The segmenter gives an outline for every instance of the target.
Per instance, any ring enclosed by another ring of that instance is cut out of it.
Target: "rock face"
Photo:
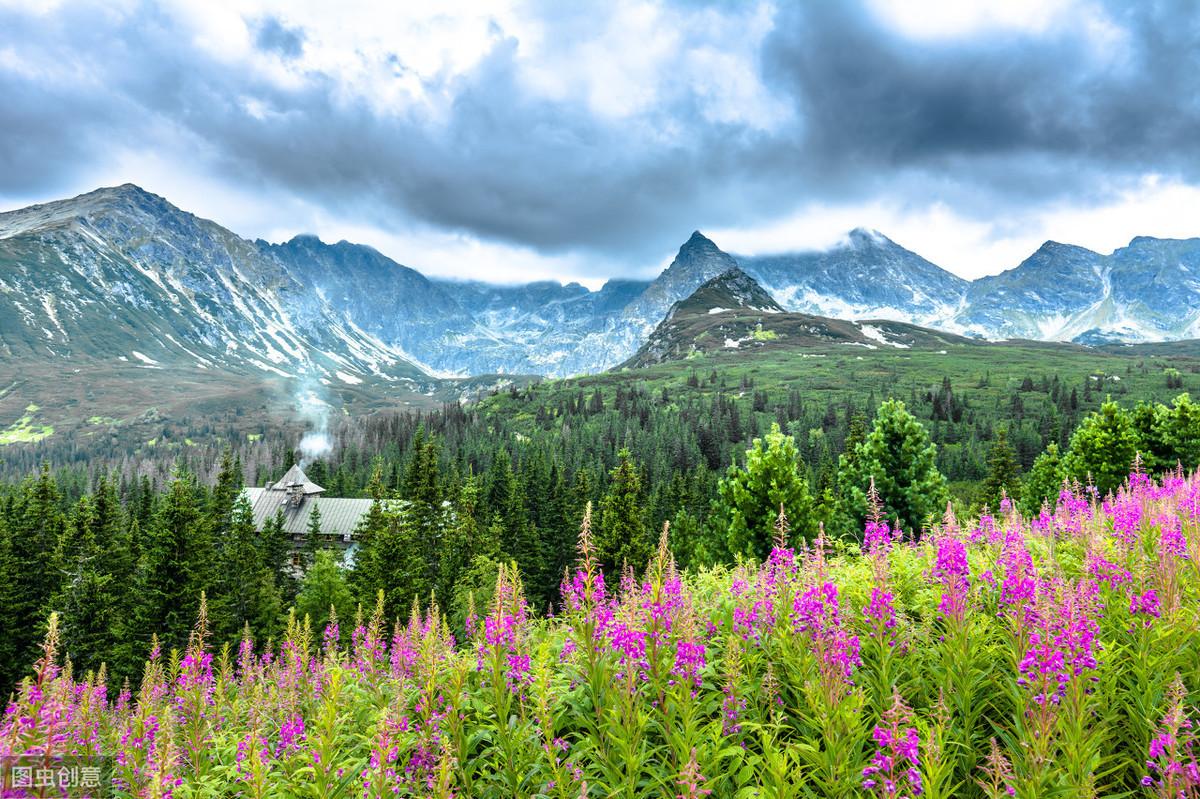
[[[971,285],[964,308],[946,323],[971,334],[992,338],[1017,337],[1093,344],[1111,342],[1156,342],[1200,337],[1200,239],[1173,240],[1139,237],[1107,256],[1076,246],[1048,242],[1017,267],[994,277],[982,278]]]
[[[828,250],[753,257],[738,257],[738,263],[788,310],[846,319],[887,318],[919,324],[935,324],[947,318],[959,307],[969,283],[942,269],[877,232],[859,228],[851,231],[843,242]]]
[[[260,241],[255,243],[264,254],[285,265],[290,273],[338,313],[392,348],[436,371],[444,367],[429,357],[437,352],[431,344],[439,342],[452,332],[468,328],[473,320],[453,295],[415,270],[401,265],[368,246],[342,242],[328,245],[315,236],[301,235],[283,244],[273,245]]]
[[[738,263],[733,257],[719,249],[716,244],[696,230],[681,247],[673,261],[624,311],[625,318],[646,328],[647,333],[661,320],[672,304],[689,296],[704,283],[732,269],[738,268]]]
[[[498,286],[475,282],[442,282],[474,315],[474,326],[457,335],[436,363],[446,363],[448,368],[471,374],[496,372],[539,374],[557,377],[602,371],[617,363],[626,336],[619,316],[626,305],[648,287],[646,281],[610,280],[595,292],[577,284],[563,285],[549,280],[520,286]]]
[[[751,277],[740,268],[734,267],[704,283],[687,298],[675,303],[667,314],[667,319],[681,313],[712,315],[728,311],[781,313],[785,310]]]
[[[1017,337],[1090,343],[1166,341],[1200,336],[1200,239],[1166,240],[1140,237],[1109,256],[1049,241],[1016,268],[997,276],[966,282],[874,231],[857,229],[829,250],[748,257],[731,256],[697,230],[683,243],[671,264],[652,281],[612,280],[595,292],[577,284],[541,282],[512,286],[430,279],[367,246],[300,236],[281,244],[252,242],[130,184],[0,215],[0,359],[87,358],[270,375],[305,376],[350,385],[365,378],[429,386],[445,375],[534,374],[559,377],[608,369],[631,358],[680,301],[709,303],[709,307],[770,308],[849,320],[887,319],[992,339]]]
[[[549,280],[511,287],[471,281],[432,280],[366,246],[347,243],[327,244],[312,236],[301,236],[279,246],[260,242],[259,247],[277,258],[350,320],[409,359],[421,364],[434,374],[462,376],[494,373],[560,376],[603,370],[614,363],[613,342],[607,340],[624,306],[648,286],[644,281],[612,280],[595,293],[576,283],[564,285]]]
[[[1102,256],[1084,248],[1048,241],[1019,266],[999,275],[981,278],[973,282],[967,292],[965,307],[949,321],[967,333],[990,338],[1011,338],[1052,339],[1060,336],[1069,318],[1104,294],[1105,287],[1101,266]]]
[[[73,358],[140,363],[147,367],[186,365],[196,368],[281,376],[309,376],[353,383],[367,377],[423,383],[430,379],[425,371],[355,324],[307,286],[280,261],[214,223],[188,214],[135,186],[125,185],[0,215],[0,354],[7,358]]]

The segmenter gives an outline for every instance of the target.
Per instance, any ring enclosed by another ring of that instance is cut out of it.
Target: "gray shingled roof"
[[[288,504],[289,497],[286,490],[271,488],[246,488],[243,492],[253,508],[254,522],[259,530],[282,509],[285,529],[289,535],[307,534],[309,520],[313,507],[319,506],[322,532],[331,535],[347,535],[354,532],[360,520],[371,508],[373,500],[365,499],[306,496],[298,508]]]
[[[306,495],[316,494],[324,492],[324,488],[310,481],[302,469],[298,464],[294,464],[283,477],[271,487],[272,490],[279,491],[285,491],[290,485],[299,485],[303,487],[303,493]]]

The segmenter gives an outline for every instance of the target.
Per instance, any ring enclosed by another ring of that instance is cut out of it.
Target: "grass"
[[[34,416],[40,408],[35,404],[30,404],[26,406],[26,413],[4,431],[0,431],[0,446],[27,443],[37,443],[55,434],[55,429],[52,425],[35,424]]]
[[[1008,401],[1027,376],[1039,387],[1043,377],[1051,381],[1056,375],[1066,392],[1076,388],[1082,408],[1093,409],[1108,395],[1128,406],[1142,399],[1165,402],[1185,391],[1200,395],[1200,355],[1144,355],[1135,349],[1128,353],[1030,343],[949,345],[930,350],[868,349],[843,345],[796,348],[773,347],[735,352],[713,351],[703,357],[565,380],[545,381],[534,390],[532,403],[502,392],[485,400],[485,407],[515,418],[530,417],[540,403],[553,404],[560,395],[599,389],[608,401],[619,388],[637,384],[654,392],[667,387],[678,400],[717,393],[739,395],[746,384],[780,397],[779,391],[797,390],[804,402],[834,403],[848,401],[860,407],[872,393],[878,401],[890,396],[905,400],[940,387],[944,377],[949,379],[957,396],[967,397],[974,408],[991,408]],[[1026,416],[1033,416],[1050,400],[1047,393],[1037,390],[1023,393]],[[1167,386],[1167,373],[1183,374],[1183,388]],[[1091,386],[1091,402],[1084,397],[1085,382]],[[699,379],[700,386],[687,385],[692,375]],[[707,380],[713,371],[719,379],[714,383]],[[1089,379],[1101,375],[1111,379]]]

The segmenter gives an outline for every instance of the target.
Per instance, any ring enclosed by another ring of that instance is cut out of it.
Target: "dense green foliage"
[[[907,797],[984,799],[1116,796],[1191,797],[1200,787],[1196,698],[1200,685],[1200,476],[1169,475],[1159,484],[1137,473],[1103,503],[1066,490],[1053,509],[1026,519],[1014,513],[962,523],[950,514],[919,539],[899,539],[886,524],[870,522],[861,545],[821,539],[797,552],[780,540],[765,560],[680,573],[665,534],[645,569],[618,580],[600,568],[591,545],[590,513],[580,527],[578,558],[563,579],[563,603],[552,618],[530,609],[514,570],[498,567],[490,597],[455,630],[436,604],[415,606],[392,625],[381,600],[351,624],[331,620],[319,634],[292,618],[275,646],[247,630],[236,647],[215,651],[205,606],[184,649],[166,653],[154,642],[139,691],[118,691],[109,675],[63,664],[58,617],[53,615],[37,663],[0,721],[0,757],[108,756],[114,795],[212,797],[537,797],[752,797],[840,799]],[[302,595],[340,593],[326,553],[320,553]]]
[[[240,494],[244,470],[231,453],[224,457],[211,488],[183,469],[159,490],[147,479],[132,481],[100,473],[89,491],[47,470],[0,491],[0,609],[16,631],[0,642],[0,681],[9,686],[32,657],[49,611],[60,612],[64,647],[80,670],[106,664],[111,676],[136,678],[153,632],[167,649],[184,645],[203,590],[209,597],[210,633],[217,641],[234,641],[247,626],[264,639],[281,633],[288,607],[302,606],[313,619],[324,619],[327,599],[344,615],[358,601],[370,605],[382,589],[386,616],[403,615],[412,604],[434,596],[461,630],[473,601],[487,601],[502,563],[517,562],[530,606],[541,609],[560,603],[559,580],[573,556],[574,537],[584,505],[595,502],[597,557],[613,574],[648,558],[664,522],[672,522],[677,562],[691,568],[769,553],[780,504],[791,521],[790,541],[811,540],[822,526],[829,537],[856,538],[868,513],[867,496],[873,478],[882,515],[915,533],[942,517],[948,494],[940,471],[941,451],[903,402],[884,401],[872,418],[852,413],[848,421],[849,448],[835,461],[811,443],[829,439],[815,428],[805,440],[776,426],[731,456],[723,477],[701,461],[678,470],[634,431],[670,424],[677,433],[673,446],[686,439],[679,410],[658,409],[642,391],[621,392],[618,415],[629,414],[625,439],[647,446],[645,459],[623,447],[607,470],[597,448],[610,439],[560,450],[546,436],[515,439],[512,449],[497,449],[476,468],[468,446],[449,458],[445,441],[458,439],[470,418],[458,408],[432,418],[386,417],[375,422],[392,436],[376,452],[364,492],[376,499],[360,526],[352,563],[332,566],[310,535],[300,561],[321,564],[302,579],[292,565],[292,544],[277,518],[258,531]],[[1014,473],[1020,460],[998,434],[992,442],[989,479],[973,501],[958,498],[959,513],[984,505],[997,509],[1000,488],[1032,514],[1055,501],[1066,478],[1107,490],[1140,452],[1144,469],[1178,462],[1194,468],[1196,410],[1184,394],[1168,405],[1141,404],[1129,411],[1110,401],[1085,419],[1062,452],[1054,441],[1021,476]],[[613,424],[602,394],[579,400],[555,430],[558,439],[589,429],[587,413]],[[357,475],[362,456],[350,448],[336,465],[318,462],[309,466],[310,478],[343,487]],[[737,419],[738,405],[717,395],[712,402],[718,418]]]
[[[773,545],[777,515],[782,511],[791,522],[792,535],[803,540],[815,539],[818,531],[810,491],[794,438],[784,435],[776,424],[764,439],[755,439],[747,452],[744,466],[731,465],[717,489],[718,496],[708,519],[713,559],[718,560],[737,555],[764,559]]]
[[[909,530],[919,531],[940,515],[950,498],[945,478],[938,469],[936,449],[924,428],[900,401],[888,400],[881,405],[870,433],[849,453],[843,456],[839,480],[847,506],[858,523],[868,516],[868,495],[874,487],[885,515]]]

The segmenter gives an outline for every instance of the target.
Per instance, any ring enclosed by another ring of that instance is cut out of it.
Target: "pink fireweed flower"
[[[1004,799],[1017,796],[1014,785],[1015,777],[1011,762],[998,745],[995,738],[990,738],[990,750],[981,769],[983,777],[975,780],[976,784],[983,789],[985,796],[989,799]]]
[[[893,703],[874,730],[872,736],[877,748],[870,765],[862,769],[863,787],[875,796],[899,799],[912,799],[922,794],[923,790],[920,771],[919,736],[916,728],[907,725],[911,720],[911,712],[897,692],[894,696]]]
[[[794,632],[809,634],[823,674],[832,681],[849,684],[854,670],[860,663],[860,643],[858,637],[849,633],[842,625],[837,587],[832,581],[810,587],[796,598],[793,604],[792,621]]]
[[[527,648],[527,607],[518,576],[506,567],[501,567],[498,576],[492,610],[484,621],[482,638],[477,645],[477,669],[483,672],[487,664],[499,670],[509,689],[523,697],[525,688],[533,682],[530,657]]]
[[[1150,627],[1152,623],[1151,618],[1156,619],[1160,617],[1160,604],[1157,592],[1153,589],[1149,589],[1141,594],[1131,592],[1130,615],[1143,617],[1143,626]]]
[[[1165,799],[1191,799],[1200,793],[1200,763],[1197,758],[1197,737],[1192,720],[1187,717],[1184,705],[1187,693],[1180,678],[1177,674],[1168,692],[1168,707],[1156,735],[1150,742],[1146,764],[1148,772],[1141,781],[1144,786],[1155,789],[1156,795]]]
[[[577,569],[564,578],[560,585],[560,589],[564,603],[570,609],[578,611],[586,608],[589,603],[602,604],[607,600],[603,571],[597,570],[590,575],[585,571]]]
[[[1020,623],[1026,622],[1033,609],[1033,605],[1036,594],[1036,572],[1031,555],[1021,537],[1008,540],[999,562],[1003,568],[1000,597],[1001,612]]]
[[[275,757],[280,758],[292,753],[300,751],[303,747],[306,737],[305,721],[300,714],[293,714],[290,718],[283,722],[280,727],[278,743],[275,752]]]
[[[252,729],[241,738],[237,746],[235,757],[235,765],[240,779],[247,781],[251,779],[255,770],[259,770],[267,764],[270,758],[270,750],[266,741],[259,738],[256,730]]]
[[[647,682],[650,665],[647,659],[647,637],[644,631],[623,621],[616,621],[609,628],[609,642],[611,651],[617,655],[618,670],[615,675],[619,680],[629,678],[635,683]]]
[[[876,586],[872,591],[871,600],[863,610],[863,614],[868,620],[868,624],[875,638],[886,643],[887,647],[895,647],[896,637],[894,630],[896,623],[893,595],[889,592]]]
[[[693,696],[702,683],[700,672],[705,667],[706,659],[706,646],[702,643],[681,638],[676,641],[675,657],[671,673],[673,682],[691,683]]]
[[[1121,586],[1131,584],[1133,580],[1133,576],[1127,569],[1109,561],[1094,552],[1089,552],[1087,558],[1087,570],[1090,577],[1098,583],[1106,586],[1111,590],[1115,590]]]
[[[967,597],[970,586],[970,572],[965,544],[960,540],[950,537],[938,539],[936,558],[932,576],[942,584],[942,597],[938,608],[941,615],[946,619],[963,620],[967,607]]]
[[[1070,682],[1097,668],[1096,653],[1101,649],[1097,639],[1098,625],[1090,616],[1099,610],[1095,583],[1083,583],[1057,593],[1055,585],[1043,581],[1039,595],[1037,624],[1029,639],[1029,646],[1020,663],[1020,676],[1016,683],[1033,691],[1033,701],[1041,706],[1058,703],[1063,697]]]
[[[722,703],[722,734],[726,736],[733,735],[741,732],[740,716],[746,707],[746,700],[737,696],[731,685],[726,685],[723,690],[724,696]]]
[[[797,563],[795,553],[791,548],[776,545],[765,564],[753,574],[753,583],[748,579],[744,572],[735,573],[730,590],[738,602],[733,611],[733,629],[745,640],[760,641],[763,634],[773,629],[777,622],[776,607],[781,594],[795,582],[797,575]]]
[[[210,694],[214,682],[212,668],[212,653],[189,651],[180,663],[177,687],[180,692],[186,691],[191,688],[199,687],[204,689]]]
[[[1138,495],[1149,493],[1153,490],[1153,483],[1151,478],[1144,470],[1140,451],[1135,457],[1135,461],[1133,471],[1128,475],[1127,483],[1129,494]]]
[[[702,787],[706,779],[701,772],[697,759],[695,746],[693,747],[689,758],[676,780],[677,785],[681,792],[677,794],[677,799],[701,799],[711,794],[713,790]]]
[[[381,663],[386,663],[386,644],[373,624],[369,626],[359,625],[352,631],[351,644],[354,655],[353,667],[362,675],[373,674]]]
[[[985,542],[993,544],[998,543],[1002,535],[1001,529],[996,525],[994,517],[985,513],[979,517],[977,526],[969,533],[968,537],[969,543],[981,543]]]
[[[1185,513],[1194,521],[1200,521],[1200,480],[1194,480],[1187,483],[1185,494],[1179,503],[1179,509],[1181,513]]]
[[[892,532],[887,521],[868,520],[865,525],[862,551],[867,554],[884,553],[890,550],[893,540]]]
[[[516,690],[532,681],[529,666],[529,657],[518,652],[520,629],[525,620],[513,614],[496,615],[490,616],[485,620],[483,642],[479,652],[479,662],[481,670],[485,657],[489,651],[504,651],[504,659],[508,666],[505,676],[510,688]]]
[[[1161,514],[1154,518],[1153,523],[1160,530],[1160,534],[1158,543],[1160,556],[1182,559],[1188,559],[1188,542],[1182,530],[1181,522],[1178,516],[1174,514]]]
[[[1143,515],[1143,507],[1141,502],[1132,495],[1123,493],[1111,500],[1103,503],[1103,509],[1111,518],[1114,536],[1127,548],[1132,548],[1140,540]]]
[[[1078,535],[1093,518],[1091,499],[1086,496],[1087,492],[1079,487],[1077,483],[1073,485],[1065,483],[1060,493],[1057,504],[1054,523],[1056,528],[1064,534]]]
[[[246,634],[239,644],[238,665],[238,675],[242,685],[249,685],[255,682],[257,675],[257,660],[254,653],[253,640]]]
[[[324,629],[322,639],[322,647],[326,657],[331,659],[335,657],[338,651],[340,640],[340,628],[335,614]]]

